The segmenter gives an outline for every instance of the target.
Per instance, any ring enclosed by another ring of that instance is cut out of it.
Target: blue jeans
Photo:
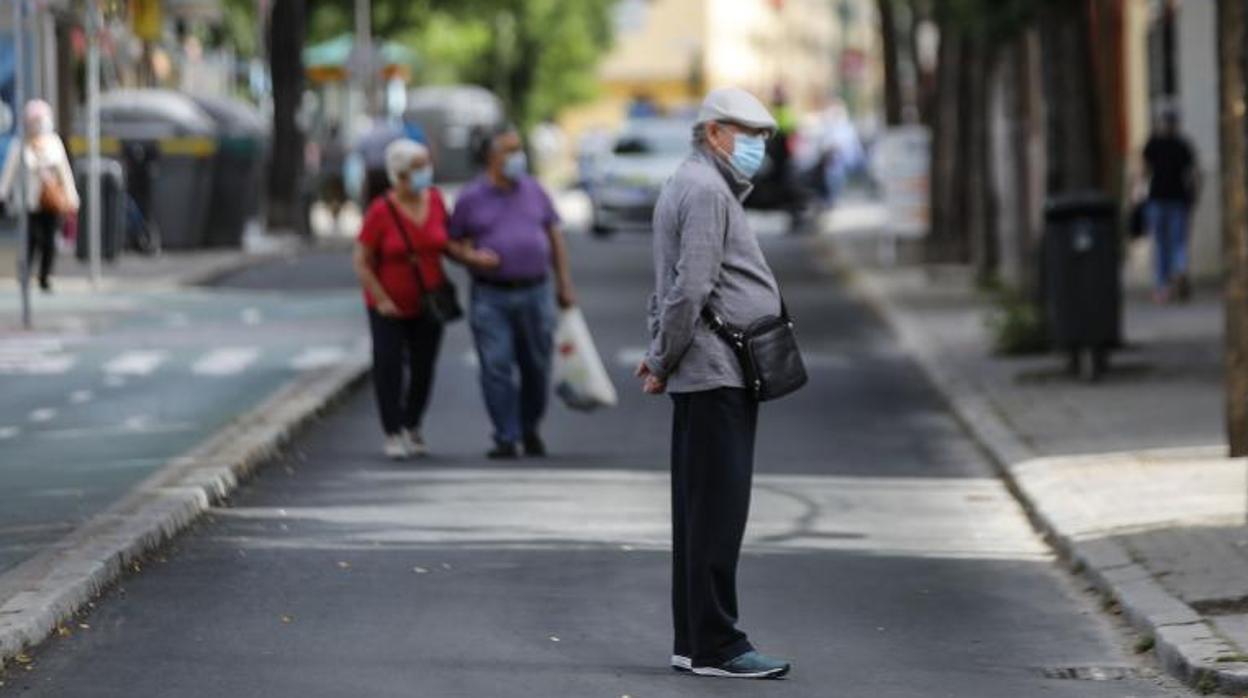
[[[1155,246],[1154,255],[1156,288],[1163,291],[1177,277],[1187,273],[1188,263],[1188,231],[1190,211],[1189,206],[1183,201],[1153,200],[1148,203],[1146,210],[1146,223],[1153,236]]]
[[[546,408],[550,388],[552,357],[557,314],[551,282],[524,289],[505,289],[478,284],[473,286],[470,320],[479,360],[481,385],[487,409],[494,428],[494,438],[497,443],[518,443],[525,434],[536,434]]]

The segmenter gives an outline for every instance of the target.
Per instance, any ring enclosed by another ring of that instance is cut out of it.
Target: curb
[[[186,454],[174,458],[118,502],[83,525],[53,547],[0,576],[0,667],[44,640],[139,561],[141,557],[177,534],[236,489],[249,475],[275,455],[301,429],[358,384],[367,373],[370,361],[363,354],[353,354],[345,363],[323,371],[315,371],[290,381],[258,406],[240,416]]]
[[[1024,442],[977,387],[943,363],[917,323],[892,302],[887,292],[870,274],[848,269],[833,261],[833,269],[844,278],[856,297],[865,302],[895,333],[903,350],[914,359],[972,438],[979,443],[1015,498],[1021,503],[1033,524],[1074,570],[1084,572],[1099,592],[1119,605],[1125,618],[1139,632],[1153,639],[1156,655],[1166,671],[1202,693],[1217,691],[1234,695],[1248,691],[1248,665],[1241,661],[1242,653],[1224,638],[1195,610],[1163,588],[1146,569],[1134,561],[1125,547],[1110,539],[1079,541],[1059,529],[1042,499],[1014,469],[1018,465],[1041,456]]]

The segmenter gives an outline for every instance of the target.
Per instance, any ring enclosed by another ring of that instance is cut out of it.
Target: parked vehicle
[[[592,232],[601,237],[626,228],[649,229],[654,208],[663,185],[689,153],[693,122],[681,119],[645,118],[628,122],[616,137],[609,154],[598,163],[588,189],[593,208]]]

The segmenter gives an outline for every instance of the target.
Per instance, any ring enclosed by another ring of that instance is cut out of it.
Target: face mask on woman
[[[407,187],[413,193],[421,193],[433,185],[433,170],[432,166],[427,165],[409,172],[407,183]]]

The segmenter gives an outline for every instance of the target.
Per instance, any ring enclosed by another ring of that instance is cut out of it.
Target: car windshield
[[[631,129],[620,135],[613,148],[614,155],[667,155],[678,156],[688,151],[691,138],[690,127],[665,126],[639,127]]]

